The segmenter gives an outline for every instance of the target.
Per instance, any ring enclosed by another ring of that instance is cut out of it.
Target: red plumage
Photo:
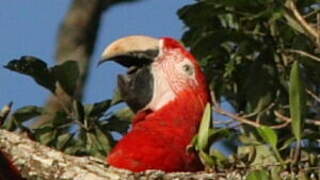
[[[119,142],[107,158],[108,163],[116,167],[128,169],[136,172],[151,169],[160,169],[168,172],[177,171],[195,171],[202,170],[203,166],[195,152],[188,152],[187,147],[190,144],[193,137],[197,132],[205,106],[209,101],[209,92],[205,77],[198,63],[190,53],[185,50],[185,48],[176,41],[170,38],[161,38],[162,46],[160,46],[161,51],[159,57],[155,60],[157,64],[152,68],[159,68],[157,72],[163,73],[168,80],[169,84],[175,93],[175,98],[169,101],[158,109],[151,109],[147,108],[138,112],[134,118],[132,130]],[[195,73],[194,79],[187,77],[177,71],[174,65],[183,61],[188,61],[193,65]],[[159,75],[154,73],[155,76]]]

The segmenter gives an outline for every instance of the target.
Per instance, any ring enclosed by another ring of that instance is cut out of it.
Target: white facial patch
[[[157,68],[152,68],[151,72],[152,70],[153,77],[157,77],[154,80],[154,89],[153,96],[151,102],[143,109],[149,109],[155,111],[159,109],[163,106],[167,104],[169,102],[175,99],[176,95],[169,84],[164,73],[163,72],[159,72]]]
[[[194,64],[181,53],[179,49],[166,50],[162,51],[163,49],[163,39],[160,42],[160,50],[159,55],[151,67],[151,72],[154,78],[154,90],[152,99],[148,105],[143,109],[149,109],[155,111],[161,108],[165,105],[174,100],[179,92],[187,88],[191,88],[198,85],[197,83]]]

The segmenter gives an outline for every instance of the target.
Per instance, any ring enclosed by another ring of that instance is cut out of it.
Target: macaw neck
[[[156,111],[145,110],[138,113],[135,117],[133,121],[133,131],[141,129],[155,131],[170,133],[173,135],[183,135],[183,138],[186,138],[187,141],[194,136],[197,132],[203,113],[205,106],[209,99],[208,93],[206,91],[202,91],[197,93],[193,90],[188,91],[180,92],[178,96],[173,100]]]

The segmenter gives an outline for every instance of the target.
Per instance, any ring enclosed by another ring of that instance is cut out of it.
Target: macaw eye
[[[184,72],[188,75],[190,76],[193,75],[194,71],[193,66],[189,64],[184,64],[182,67]]]

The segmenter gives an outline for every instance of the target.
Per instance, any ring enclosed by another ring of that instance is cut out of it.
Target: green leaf
[[[43,61],[35,57],[29,56],[24,56],[19,59],[12,60],[6,65],[4,67],[12,71],[13,71],[26,75],[30,76],[40,85],[48,89],[52,92],[56,91],[55,90],[55,79],[52,77],[50,72],[48,68],[47,69],[47,64]]]
[[[54,128],[51,126],[44,126],[42,127],[33,129],[35,133],[35,136],[38,137],[42,135],[42,134],[51,133],[49,132],[53,131]]]
[[[113,114],[111,117],[106,120],[101,129],[109,131],[114,131],[118,132],[122,134],[125,134],[128,130],[131,123],[131,120],[133,116],[133,112],[128,108],[123,108],[125,109],[122,109]]]
[[[199,150],[203,150],[207,148],[208,143],[209,131],[211,119],[211,107],[210,103],[207,103],[203,114],[199,130],[198,135],[197,144],[196,148]]]
[[[244,82],[238,92],[244,96],[241,96],[247,100],[247,109],[251,115],[258,114],[266,108],[272,101],[275,93],[275,87],[274,76],[276,76],[274,67],[270,65],[264,65],[261,59],[267,58],[269,52],[260,52],[259,59],[251,64],[248,68],[248,73],[243,75]],[[252,74],[254,74],[256,78],[252,78]],[[262,81],[257,81],[258,78]]]
[[[261,145],[261,141],[260,143],[254,136],[246,134],[243,134],[239,136],[239,138],[240,142],[244,144],[245,145]]]
[[[78,63],[74,61],[67,61],[62,64],[58,65],[57,65],[51,68],[52,73],[55,78],[59,83],[64,91],[69,95],[72,97],[73,97],[77,86],[80,74]]]
[[[108,133],[103,132],[100,128],[96,127],[98,128],[95,128],[97,140],[99,144],[100,150],[104,158],[109,152],[110,152],[112,147],[114,143],[112,136]]]
[[[209,145],[224,138],[227,138],[232,137],[233,131],[232,133],[232,129],[222,128],[210,128],[209,131],[208,140],[209,138],[208,145]]]
[[[122,99],[121,94],[119,90],[120,89],[116,89],[114,93],[113,92],[112,102],[111,100],[111,105],[115,105],[122,102]]]
[[[35,57],[29,56],[24,56],[17,60],[12,60],[4,67],[10,70],[31,76],[38,84],[48,89],[54,93],[55,91],[55,83],[58,81],[61,86],[63,90],[71,96],[73,96],[78,82],[79,74],[80,76],[79,68],[77,62],[73,61],[67,61],[60,65],[55,66],[49,69],[48,70],[47,64],[43,61]]]
[[[282,150],[286,150],[284,149],[290,148],[290,147],[295,141],[295,137],[291,137],[289,138],[288,138],[283,142],[281,147],[279,148],[280,152]]]
[[[99,117],[103,115],[103,113],[109,109],[111,105],[112,100],[108,99],[97,103],[95,103],[89,108],[87,109],[90,111],[86,112],[90,115],[88,116],[94,116]]]
[[[55,140],[56,140],[57,135],[57,131],[52,127],[48,126],[46,126],[42,128],[35,129],[35,136],[37,140],[38,141],[42,144],[48,145]]]
[[[250,165],[250,166],[262,168],[271,164],[274,164],[279,162],[279,160],[276,156],[276,155],[270,146],[266,145],[255,145],[257,146],[252,146],[256,149],[252,151],[255,151],[254,154],[250,154],[251,158],[254,158],[253,162]],[[281,162],[281,159],[280,160]]]
[[[97,139],[96,141],[96,137],[94,133],[95,132],[87,131],[84,134],[86,139],[85,143],[86,147],[86,151],[92,153],[90,154],[95,155],[98,151],[96,146],[95,148],[96,143]]]
[[[200,159],[205,166],[208,167],[212,167],[215,163],[214,159],[209,155],[203,151],[201,149],[199,153]]]
[[[253,170],[255,171],[251,171],[246,178],[246,180],[270,180],[270,178],[269,173],[265,170]]]
[[[289,93],[290,113],[292,121],[291,124],[292,131],[297,141],[300,141],[303,127],[303,122],[305,107],[306,106],[305,99],[305,93],[303,79],[302,81],[301,74],[299,64],[296,60],[292,67],[290,74],[290,84]]]
[[[278,140],[278,139],[277,135],[275,131],[269,127],[265,126],[260,126],[262,127],[257,128],[257,130],[259,134],[265,142],[271,145],[273,152],[274,152],[277,159],[279,161],[282,163],[283,163],[282,157],[281,156],[277,148]]]
[[[257,150],[256,146],[249,145],[245,145],[243,146],[239,146],[237,149],[237,157],[243,160],[244,158],[245,162],[246,162],[250,164],[255,161],[257,157],[256,154],[257,156],[256,148]]]
[[[75,115],[78,121],[82,123],[84,123],[85,116],[84,113],[85,115],[84,111],[84,107],[81,102],[77,101],[78,100],[74,100],[73,103],[73,108],[75,112]]]
[[[216,16],[218,12],[216,11],[211,11],[215,8],[214,7],[213,5],[201,2],[196,4],[191,5],[187,5],[180,9],[179,10],[177,13],[180,19],[188,26],[192,27],[200,25],[204,25],[208,26],[210,25],[212,26],[217,25],[218,27],[218,24],[214,24],[212,23],[217,22],[217,18]],[[197,13],[192,13],[195,11],[197,11]]]
[[[13,117],[18,123],[22,123],[30,119],[38,116],[42,114],[43,110],[41,107],[33,106],[27,106],[20,108],[13,113]]]
[[[133,111],[129,108],[126,107],[126,108],[121,109],[117,111],[114,115],[116,118],[121,120],[124,121],[130,122],[132,119],[134,115]]]
[[[53,114],[49,114],[53,117],[52,121],[48,122],[51,124],[55,127],[63,126],[72,121],[72,118],[64,111],[58,111]]]
[[[104,133],[101,131],[99,127],[97,127],[93,130],[95,131],[89,132],[90,131],[85,132],[86,140],[86,150],[92,155],[99,158],[105,158],[107,151],[108,153],[111,149],[112,143],[112,136],[108,136]]]
[[[274,130],[267,126],[262,126],[258,128],[257,129],[257,130],[259,134],[264,141],[269,144],[273,147],[276,148],[278,142],[278,138],[276,132]]]
[[[57,140],[57,144],[56,148],[63,151],[64,150],[68,147],[69,147],[69,144],[71,144],[72,140],[75,135],[75,133],[72,133],[72,134],[68,132],[66,133],[64,133],[60,135],[59,136]]]
[[[274,180],[282,180],[282,179],[280,175],[283,170],[282,168],[278,166],[273,166],[275,167],[272,167],[270,171],[271,175],[271,179]]]
[[[215,157],[215,158],[217,161],[218,162],[222,162],[227,160],[227,158],[223,153],[216,149],[212,149],[211,151],[210,149],[210,156]]]
[[[17,129],[17,125],[18,125],[15,119],[14,118],[11,118],[7,119],[1,127],[1,128],[5,129],[9,131],[13,131]]]
[[[116,118],[113,118],[113,117],[109,120],[107,121],[109,122],[103,125],[103,129],[109,131],[115,131],[120,133],[123,134],[127,133],[127,132],[129,128],[130,122],[126,121],[122,121]]]

